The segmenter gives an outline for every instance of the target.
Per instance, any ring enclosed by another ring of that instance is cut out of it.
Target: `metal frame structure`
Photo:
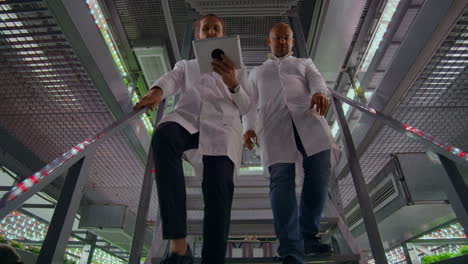
[[[449,188],[453,190],[449,196],[450,202],[465,231],[468,230],[468,222],[466,220],[467,208],[462,201],[467,201],[468,189],[464,183],[462,175],[457,167],[455,162],[461,165],[468,166],[468,157],[465,152],[422,131],[407,124],[404,124],[372,108],[352,100],[340,94],[336,91],[330,89],[334,102],[334,106],[343,135],[343,139],[350,168],[357,194],[358,199],[363,217],[373,256],[377,263],[387,263],[385,253],[380,236],[373,209],[371,205],[368,193],[351,134],[342,107],[342,102],[344,102],[352,107],[373,118],[380,121],[384,124],[416,141],[424,146],[430,151],[437,153],[444,166],[448,176],[451,179]]]
[[[62,175],[67,172],[64,185],[46,238],[39,257],[38,263],[61,263],[65,252],[66,242],[70,235],[74,217],[82,197],[82,190],[87,179],[89,166],[93,159],[96,148],[121,129],[125,129],[130,122],[142,114],[146,109],[128,114],[108,127],[98,132],[93,138],[85,140],[60,157],[56,159],[15,187],[0,200],[0,219],[26,202],[30,198]],[[398,121],[374,109],[344,97],[336,91],[330,90],[333,98],[335,110],[342,130],[342,135],[351,172],[358,195],[358,198],[375,260],[380,264],[387,263],[385,253],[359,161],[351,134],[342,107],[343,102],[420,143],[431,151],[437,153],[449,176],[451,192],[449,198],[454,210],[467,233],[468,229],[468,206],[462,202],[468,200],[468,190],[463,183],[462,175],[454,162],[464,165],[468,165],[468,158],[463,151],[437,139],[421,130]],[[136,263],[140,261],[143,242],[142,237],[146,226],[146,222],[152,189],[152,150],[148,155],[141,193],[136,222],[130,255],[129,263]],[[298,42],[299,56],[305,58],[307,51],[306,41],[298,17],[291,12],[290,19],[294,31],[300,33]],[[171,41],[176,58],[180,56],[173,28],[168,28],[171,35]],[[171,21],[169,8],[167,0],[163,4],[167,21]],[[164,102],[158,109],[156,124],[163,116]],[[182,51],[184,57],[188,54],[185,42]],[[53,10],[57,12],[61,10],[59,5]],[[353,253],[357,253],[359,249],[353,248]],[[155,225],[155,230],[159,230],[159,225]],[[50,4],[58,1],[48,0]],[[187,34],[184,42],[189,39]],[[71,21],[65,21],[66,25]],[[166,23],[171,27],[172,23]]]
[[[339,124],[343,134],[343,137],[346,153],[357,194],[360,206],[360,210],[363,217],[366,229],[374,259],[379,263],[387,263],[385,252],[380,234],[378,228],[377,223],[368,192],[360,165],[357,156],[352,137],[342,106],[340,99],[334,96],[333,95],[334,108],[339,120]]]
[[[4,196],[0,203],[0,218],[4,217],[9,213],[23,204],[29,198],[41,190],[68,169],[64,187],[53,217],[48,234],[42,248],[38,263],[57,263],[61,261],[65,252],[66,239],[70,236],[73,216],[76,214],[81,196],[81,191],[87,178],[87,171],[96,147],[128,124],[134,119],[143,113],[146,109],[129,114],[96,134],[92,140],[86,140],[46,166],[15,187]],[[461,202],[468,192],[461,184],[457,184],[461,178],[461,174],[455,165],[447,162],[454,161],[464,165],[468,165],[468,158],[464,152],[456,148],[447,151],[448,143],[442,142],[409,125],[403,124],[386,115],[343,96],[334,90],[330,90],[333,97],[335,109],[341,126],[343,130],[343,138],[345,142],[346,150],[356,187],[358,191],[358,197],[366,226],[374,257],[378,263],[387,263],[384,250],[367,191],[350,133],[342,109],[341,102],[345,102],[356,109],[379,120],[387,125],[422,144],[430,150],[437,153],[442,161],[452,182],[452,187],[457,190],[453,195]],[[141,256],[142,242],[141,237],[144,227],[149,204],[148,199],[152,189],[151,172],[152,158],[150,153],[148,160],[140,201],[131,254],[131,260],[138,262]],[[468,231],[468,224],[464,216],[468,213],[466,206],[453,208],[459,217],[463,227]],[[158,122],[163,114],[163,107],[158,108]]]
[[[83,192],[82,191],[87,179],[89,166],[92,161],[93,156],[97,147],[121,129],[128,125],[133,120],[148,109],[142,109],[142,110],[128,114],[123,118],[115,122],[108,127],[100,131],[94,136],[92,140],[88,139],[79,144],[50,163],[5,194],[0,201],[0,219],[19,207],[32,196],[39,192],[49,184],[59,177],[66,171],[68,171],[63,188],[50,225],[43,245],[37,263],[62,263],[65,252],[67,241],[71,233],[74,217],[76,215]]]
[[[153,182],[153,173],[157,173],[153,169],[154,163],[152,147],[150,146],[146,164],[140,197],[138,207],[136,222],[134,227],[134,231],[132,239],[131,248],[129,259],[130,264],[136,263],[134,264],[140,263],[141,256],[141,252],[143,247],[144,237],[144,233],[146,226],[146,221],[150,204],[150,200],[152,192]],[[155,128],[161,119],[164,113],[165,101],[163,101],[158,107],[155,124]],[[155,229],[159,228],[155,225]]]

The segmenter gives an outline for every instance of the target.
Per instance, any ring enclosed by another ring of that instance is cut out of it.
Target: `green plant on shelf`
[[[465,245],[461,247],[460,250],[460,254],[465,255],[463,254],[468,254],[468,245]]]
[[[26,249],[26,250],[35,254],[39,254],[41,249],[40,247],[31,246],[27,246]]]
[[[429,264],[438,262],[444,260],[456,257],[462,255],[458,253],[454,253],[446,252],[438,255],[436,255],[426,256],[422,258],[422,264]]]
[[[13,241],[10,241],[10,245],[15,248],[19,249],[24,250],[25,247],[24,244],[16,241],[11,240]]]
[[[4,236],[0,236],[0,244],[7,244],[8,242],[8,241]]]

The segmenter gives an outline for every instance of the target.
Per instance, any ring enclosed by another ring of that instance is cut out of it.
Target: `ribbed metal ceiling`
[[[241,45],[243,49],[244,61],[245,65],[258,65],[266,60],[269,49],[266,43],[269,31],[272,25],[279,22],[288,22],[286,14],[294,7],[297,7],[306,38],[310,27],[313,12],[316,1],[297,0],[259,1],[214,1],[193,1],[175,0],[169,0],[169,4],[179,49],[182,49],[182,44],[190,11],[199,14],[211,13],[220,15],[225,21],[228,35],[240,35],[241,39]],[[166,40],[169,48],[169,36],[166,25],[162,6],[160,1],[152,1],[148,0],[140,1],[116,0],[115,5],[120,18],[131,45],[141,38],[154,37],[161,37]],[[238,15],[238,11],[245,7],[256,6],[259,11],[255,14]],[[271,7],[262,11],[257,7],[267,5]]]
[[[0,3],[0,99],[0,126],[13,136],[44,162],[50,162],[79,142],[112,123],[115,119],[98,91],[54,18],[49,11],[45,3],[41,1],[9,1]],[[96,157],[93,163],[89,180],[85,188],[85,196],[94,203],[127,205],[136,215],[136,211],[143,175],[143,166],[124,134],[119,133],[97,149]],[[153,206],[148,218],[155,220],[156,211]],[[158,201],[153,196],[152,203]]]

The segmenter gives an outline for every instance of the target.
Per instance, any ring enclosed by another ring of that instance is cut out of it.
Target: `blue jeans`
[[[323,151],[311,156],[307,157],[303,146],[295,127],[294,132],[298,149],[303,156],[304,180],[303,187],[301,195],[300,208],[298,208],[295,189],[295,163],[278,163],[269,167],[270,179],[270,198],[273,211],[275,232],[280,242],[278,253],[281,257],[292,256],[302,262],[304,258],[304,240],[309,244],[314,243],[319,243],[318,238],[321,217],[328,192],[329,175],[331,170],[330,159],[330,150]]]

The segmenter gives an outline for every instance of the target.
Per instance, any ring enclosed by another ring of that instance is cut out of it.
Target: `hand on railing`
[[[142,108],[147,107],[152,111],[154,110],[156,106],[160,104],[162,100],[163,92],[161,88],[157,87],[155,87],[147,92],[147,94],[141,98],[139,102],[133,107],[133,110],[136,111],[142,109]]]
[[[326,113],[330,104],[328,99],[327,96],[321,93],[317,93],[313,95],[311,101],[310,109],[315,109],[320,115],[324,116]]]

